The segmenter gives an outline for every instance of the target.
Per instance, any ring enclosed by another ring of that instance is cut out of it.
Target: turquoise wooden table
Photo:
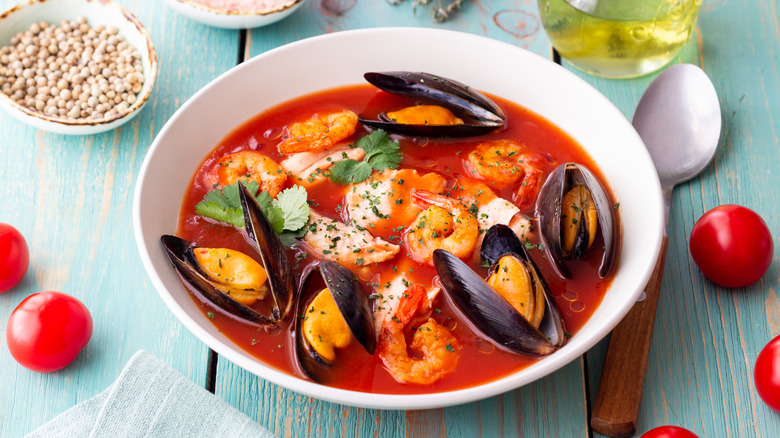
[[[133,354],[143,348],[280,436],[430,437],[518,436],[593,437],[588,424],[606,350],[606,341],[556,373],[524,387],[489,399],[456,407],[418,411],[382,411],[352,408],[316,400],[277,387],[220,358],[210,360],[210,351],[174,318],[147,280],[132,237],[131,205],[135,180],[145,154],[158,131],[180,105],[206,83],[243,60],[289,42],[329,32],[368,27],[397,26],[437,27],[486,35],[552,58],[552,50],[539,21],[535,0],[485,0],[465,3],[462,11],[445,24],[435,24],[422,8],[413,15],[410,0],[397,6],[378,0],[308,0],[294,16],[269,27],[246,31],[230,31],[207,27],[175,14],[160,1],[118,0],[140,18],[150,31],[160,59],[160,72],[153,96],[141,115],[120,129],[100,135],[67,137],[36,130],[0,113],[0,222],[12,224],[26,236],[31,252],[31,267],[20,285],[0,297],[0,437],[19,437],[110,385]],[[780,144],[780,31],[777,0],[705,0],[694,38],[675,61],[697,63],[710,75],[721,98],[723,121],[721,140],[713,163],[699,177],[675,190],[669,229],[669,248],[639,419],[639,433],[663,424],[682,425],[703,437],[780,436],[780,415],[763,404],[753,386],[752,367],[759,350],[780,331],[780,266],[776,250],[771,270],[754,286],[737,290],[723,289],[702,278],[687,249],[689,232],[702,213],[720,204],[737,203],[754,209],[766,220],[780,249]],[[60,290],[81,299],[93,313],[94,333],[91,342],[73,364],[54,374],[37,374],[16,364],[5,345],[5,324],[12,310],[27,296],[40,290]],[[577,73],[605,94],[630,118],[636,103],[653,76],[632,80],[605,80]],[[0,0],[0,10],[9,8],[17,0]]]

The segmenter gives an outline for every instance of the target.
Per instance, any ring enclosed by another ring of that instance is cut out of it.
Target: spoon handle
[[[663,236],[661,250],[655,268],[645,289],[646,297],[643,302],[636,303],[621,322],[613,330],[600,381],[597,398],[592,412],[590,424],[594,431],[606,436],[613,437],[631,436],[635,433],[638,414],[642,393],[653,328],[666,255],[667,237]]]

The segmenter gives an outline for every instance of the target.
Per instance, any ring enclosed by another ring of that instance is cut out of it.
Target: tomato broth
[[[413,104],[415,100],[380,91],[369,85],[355,85],[315,93],[286,102],[259,114],[230,133],[213,149],[197,170],[182,203],[177,235],[199,246],[231,248],[249,254],[255,253],[240,231],[197,215],[194,208],[213,187],[209,178],[220,158],[226,154],[246,150],[256,150],[278,161],[285,159],[276,149],[285,126],[309,117],[315,112],[343,108],[351,110],[363,117],[374,117],[380,112]],[[491,342],[470,323],[442,290],[435,302],[432,317],[452,332],[461,346],[457,370],[431,385],[399,383],[385,369],[378,354],[369,355],[354,341],[350,347],[338,351],[337,364],[332,367],[333,377],[327,384],[339,388],[372,393],[409,394],[449,391],[478,385],[504,377],[534,363],[539,358],[513,353]],[[505,128],[491,134],[474,138],[438,140],[393,136],[401,145],[403,159],[400,168],[417,169],[420,173],[435,172],[445,177],[448,183],[447,195],[457,198],[458,181],[468,177],[464,167],[464,157],[479,143],[487,140],[512,139],[519,141],[531,151],[545,157],[545,177],[560,163],[572,161],[582,164],[599,174],[592,160],[574,140],[548,121],[521,106],[498,97],[490,96],[506,114]],[[567,334],[574,337],[600,304],[612,277],[600,278],[597,272],[604,250],[590,251],[584,259],[568,263],[574,279],[566,280],[557,276],[539,243],[538,236],[533,234],[530,242],[535,245],[529,253],[539,266],[560,308]],[[261,362],[286,373],[302,376],[302,372],[294,357],[295,344],[290,320],[270,330],[249,325],[223,311],[198,294],[193,292],[193,297],[206,317],[226,336]],[[417,263],[408,258],[399,228],[410,224],[394,222],[391,217],[369,231],[374,235],[401,245],[401,251],[391,260],[368,267],[374,277],[366,283],[366,293],[403,271],[409,280],[430,286],[436,274],[433,267]],[[307,188],[310,207],[321,215],[346,222],[347,218],[344,196],[349,187],[336,184],[326,179]],[[297,278],[306,266],[315,262],[314,257],[297,248],[287,250]],[[357,132],[348,139],[351,143],[369,133],[368,129],[358,124]],[[495,192],[505,199],[512,200],[512,188],[495,188]],[[297,182],[292,177],[287,179],[286,188]],[[533,207],[522,212],[533,218]],[[475,266],[477,272],[485,274],[487,269]],[[598,240],[592,247],[602,248]]]

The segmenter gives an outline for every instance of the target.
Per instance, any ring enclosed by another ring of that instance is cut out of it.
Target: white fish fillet
[[[372,235],[368,231],[330,219],[311,211],[309,230],[304,236],[304,240],[309,250],[319,258],[334,261],[348,268],[353,268],[357,266],[383,262],[392,258],[400,251],[400,247]]]
[[[310,186],[323,178],[327,170],[331,168],[336,162],[349,158],[360,162],[365,157],[365,151],[360,148],[353,148],[346,144],[341,144],[323,151],[313,152],[306,152],[291,155],[280,163],[283,168],[292,175],[295,182],[306,187]]]
[[[421,210],[412,205],[410,195],[413,189],[440,193],[445,189],[446,179],[440,175],[432,172],[420,174],[417,170],[403,169],[401,170],[386,170],[381,173],[374,173],[370,179],[355,185],[347,192],[345,199],[350,221],[355,224],[364,227],[374,226],[381,227],[391,218],[396,223],[408,225]]]

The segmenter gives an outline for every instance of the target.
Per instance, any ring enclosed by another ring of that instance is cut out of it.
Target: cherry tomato
[[[21,302],[12,313],[8,321],[6,332],[6,339],[11,355],[23,366],[34,371],[43,372],[52,372],[63,368],[73,361],[88,342],[92,334],[93,325],[91,316],[87,308],[77,299],[61,292],[47,291],[31,295]]]
[[[684,428],[676,426],[670,426],[666,425],[668,426],[663,426],[652,429],[643,434],[640,438],[698,438],[697,435]]]
[[[780,413],[780,336],[777,336],[764,347],[759,354],[756,360],[754,368],[754,379],[757,391],[759,395],[767,405],[776,411]]]
[[[28,268],[29,262],[29,254],[28,247],[24,238],[20,232],[10,225],[4,223],[0,223],[0,293],[8,291],[17,285],[23,278]]]
[[[746,287],[758,281],[770,266],[773,255],[773,243],[771,234],[764,220],[752,210],[738,205],[722,205],[707,212],[697,221],[691,232],[690,241],[690,249],[692,257],[705,276],[718,285],[731,288]]]

